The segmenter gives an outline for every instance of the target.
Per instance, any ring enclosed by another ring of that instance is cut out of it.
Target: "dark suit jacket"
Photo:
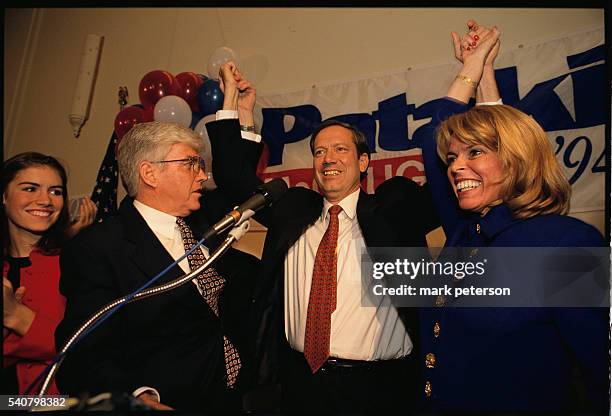
[[[318,193],[302,187],[292,187],[275,205],[260,212],[255,218],[268,228],[262,259],[262,267],[254,295],[254,323],[257,327],[255,348],[259,383],[272,383],[278,380],[278,363],[282,348],[287,346],[284,331],[283,291],[284,279],[284,260],[288,250],[321,213],[323,205],[323,197]],[[374,195],[369,195],[361,190],[357,206],[357,218],[367,246],[373,247],[415,246],[427,247],[425,234],[438,225],[437,218],[426,187],[421,187],[407,178],[395,177],[381,184]],[[260,152],[260,144],[241,139],[238,120],[222,120],[206,124],[212,146],[214,177],[220,188],[238,201],[245,200],[261,181],[256,175],[253,154]],[[400,316],[416,347],[417,343],[417,320],[414,308],[399,310]]]
[[[240,330],[240,321],[244,315],[250,288],[258,263],[253,256],[231,249],[214,266],[227,282],[220,300],[220,320],[215,315],[202,298],[194,284],[188,283],[173,291],[126,305],[81,342],[68,355],[58,374],[58,383],[64,393],[73,395],[86,391],[93,394],[108,391],[132,392],[136,388],[144,386],[154,387],[160,392],[162,402],[178,409],[202,409],[212,405],[224,388],[223,333],[228,336],[240,351],[245,340]],[[65,247],[60,258],[62,270],[60,288],[67,300],[65,317],[56,332],[58,349],[81,324],[98,309],[115,299],[132,292],[174,261],[134,207],[130,197],[122,201],[118,215],[81,233]],[[154,284],[167,282],[184,274],[178,265]],[[193,226],[196,237],[200,230]]]

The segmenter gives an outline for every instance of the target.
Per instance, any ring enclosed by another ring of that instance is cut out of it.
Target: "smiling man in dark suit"
[[[126,306],[93,332],[69,353],[57,376],[61,392],[76,395],[82,392],[93,394],[109,391],[129,392],[152,407],[159,409],[175,408],[192,410],[241,408],[241,385],[248,363],[241,347],[244,341],[234,325],[244,313],[245,302],[240,303],[240,295],[252,280],[250,275],[257,267],[257,260],[250,255],[231,249],[219,262],[176,290]],[[185,253],[193,243],[193,237],[202,231],[204,214],[200,211],[197,225],[185,218],[201,207],[202,183],[208,179],[201,154],[202,139],[191,130],[176,124],[153,122],[135,125],[123,138],[118,149],[119,172],[128,195],[122,202],[117,216],[93,227],[73,240],[63,251],[61,257],[61,292],[67,299],[65,318],[56,331],[58,349],[91,314],[106,304],[134,291]],[[167,282],[196,268],[208,254],[208,248],[203,247],[175,266],[155,284]]]
[[[360,190],[360,179],[368,168],[370,153],[364,135],[352,126],[332,119],[319,125],[312,134],[310,145],[313,156],[313,174],[320,193],[301,187],[293,187],[273,206],[260,212],[256,217],[268,230],[262,258],[262,270],[254,298],[254,319],[257,327],[256,346],[259,383],[281,383],[283,409],[322,411],[374,411],[409,407],[413,402],[418,377],[415,356],[417,320],[414,309],[397,309],[384,297],[376,307],[361,308],[361,251],[373,247],[406,246],[426,247],[425,234],[437,226],[437,219],[427,190],[407,178],[395,177],[381,184],[372,196]],[[247,196],[261,181],[246,156],[261,151],[260,136],[253,134],[254,89],[232,62],[222,65],[220,76],[225,93],[224,108],[207,127],[212,142],[215,179],[220,188],[237,201]]]

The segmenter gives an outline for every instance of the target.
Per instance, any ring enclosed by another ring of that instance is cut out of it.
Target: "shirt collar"
[[[167,238],[174,239],[176,223],[176,217],[153,208],[137,200],[133,201],[134,206],[143,217],[148,225],[154,232],[158,233]]]
[[[347,196],[338,203],[342,208],[344,213],[348,216],[349,219],[353,220],[356,214],[356,209],[360,191],[360,188]],[[331,206],[335,205],[324,199],[323,209],[320,217],[321,221],[325,221],[326,216],[328,211]]]

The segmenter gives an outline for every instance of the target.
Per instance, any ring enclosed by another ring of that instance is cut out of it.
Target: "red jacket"
[[[20,278],[21,285],[27,287],[22,303],[37,313],[26,335],[21,336],[10,330],[4,329],[3,350],[4,366],[16,364],[17,377],[19,388],[19,394],[23,394],[28,387],[43,370],[56,354],[54,333],[57,326],[63,317],[66,303],[65,298],[59,293],[59,280],[60,276],[59,255],[47,256],[36,250],[31,252],[30,256],[31,266],[21,269]],[[54,381],[46,394],[59,394]],[[37,394],[44,378],[28,393]],[[3,277],[7,277],[9,265],[5,260],[3,267]]]

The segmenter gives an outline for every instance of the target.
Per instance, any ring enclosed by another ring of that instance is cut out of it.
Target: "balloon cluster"
[[[156,121],[176,123],[192,128],[202,136],[205,142],[208,138],[202,120],[211,121],[209,115],[213,115],[222,107],[224,96],[220,88],[218,77],[219,67],[224,63],[230,60],[237,61],[237,57],[233,50],[227,47],[220,47],[213,52],[208,63],[208,76],[191,72],[182,72],[176,75],[164,70],[154,70],[147,73],[141,80],[138,88],[140,104],[124,108],[116,116],[114,125],[116,134],[119,140],[136,124],[155,120]]]
[[[175,123],[191,128],[203,139],[203,155],[207,167],[212,167],[211,147],[205,124],[215,119],[215,114],[222,106],[224,98],[218,79],[219,68],[224,63],[230,60],[237,62],[238,58],[232,49],[225,47],[220,47],[213,52],[208,63],[208,76],[191,72],[183,72],[174,76],[170,72],[163,70],[156,70],[148,72],[141,80],[138,88],[140,104],[130,106],[123,109],[117,114],[114,124],[118,144],[125,134],[136,124],[155,120],[155,121]],[[216,185],[212,179],[204,183],[205,189],[215,189]]]

